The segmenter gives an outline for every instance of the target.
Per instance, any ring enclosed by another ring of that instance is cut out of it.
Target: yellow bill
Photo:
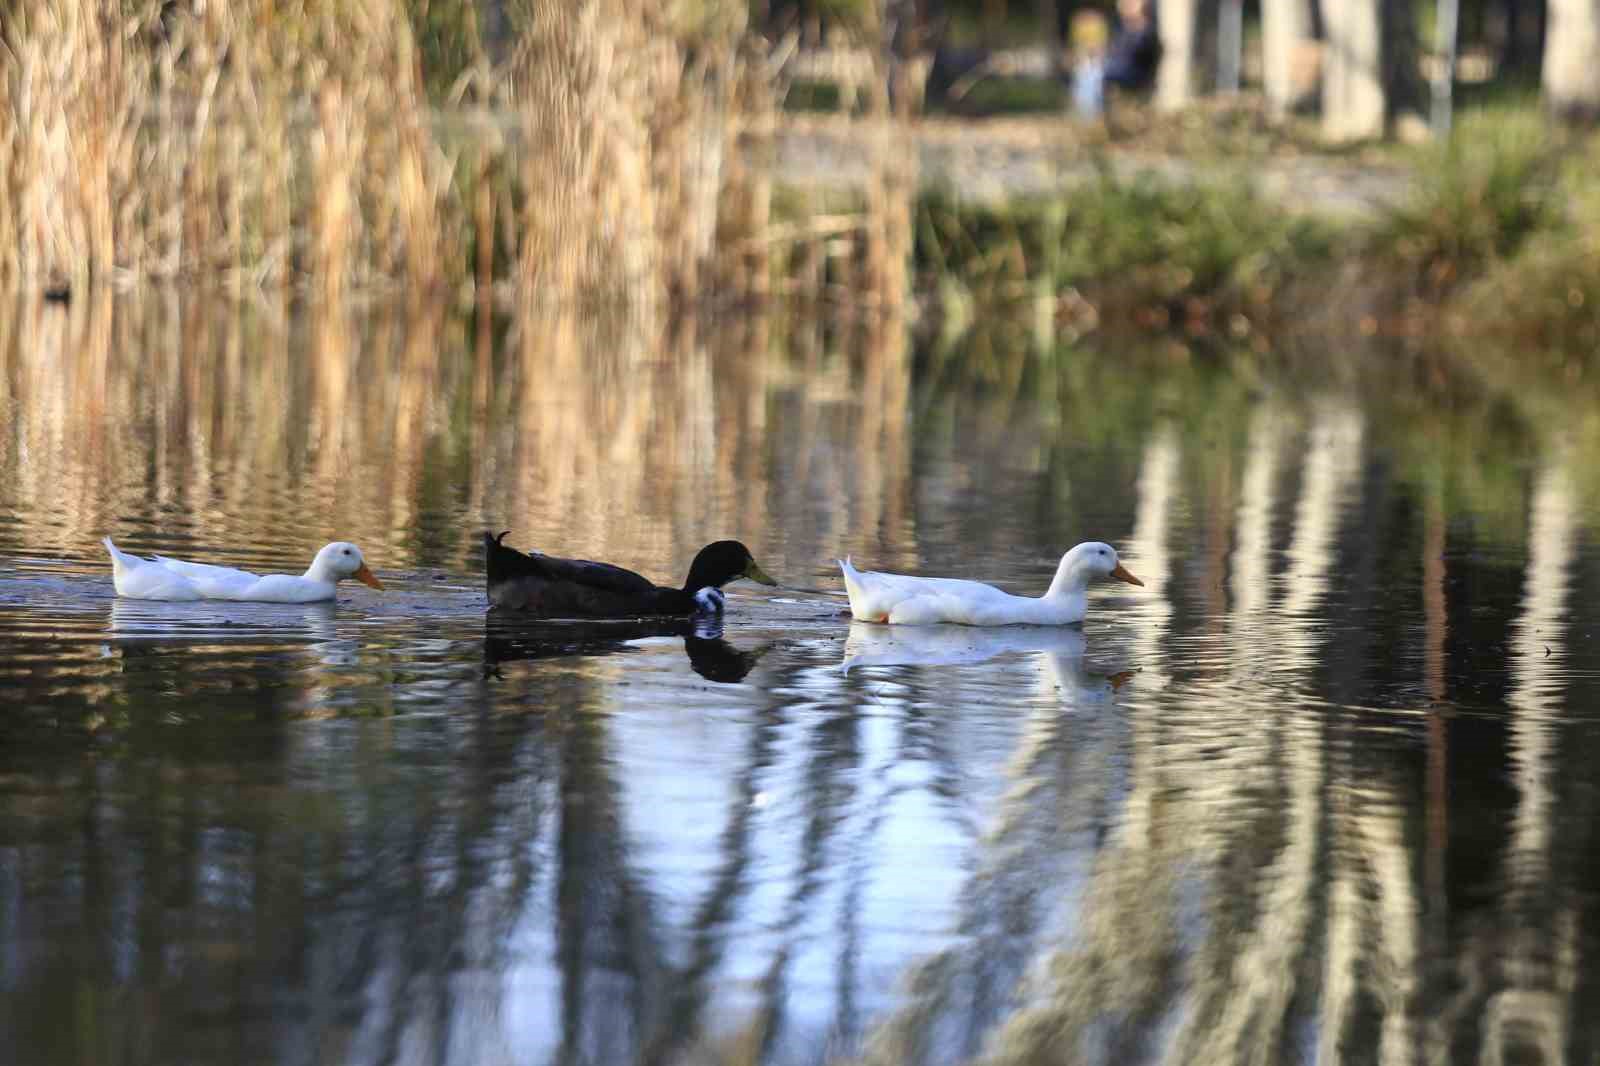
[[[1109,576],[1136,586],[1144,587],[1144,582],[1134,575],[1119,563],[1111,572]]]
[[[753,581],[770,586],[776,586],[778,583],[761,569],[752,558],[746,566],[743,576]]]

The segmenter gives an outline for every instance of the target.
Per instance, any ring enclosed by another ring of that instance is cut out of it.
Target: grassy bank
[[[754,35],[743,3],[519,0],[491,57],[466,6],[383,0],[354,4],[252,0],[233,6],[43,0],[0,15],[8,61],[0,71],[0,105],[11,120],[0,131],[0,284],[59,291],[173,280],[245,294],[301,294],[332,301],[378,293],[429,294],[515,307],[557,301],[676,311],[794,294],[820,309],[899,313],[911,305],[957,323],[977,312],[1016,314],[1070,334],[1101,327],[1258,337],[1353,323],[1366,331],[1496,333],[1555,346],[1594,339],[1600,295],[1600,190],[1593,144],[1516,110],[1466,118],[1451,141],[1401,160],[1414,172],[1415,198],[1371,223],[1330,222],[1257,194],[1249,175],[1260,154],[1300,151],[1241,120],[1181,125],[1183,157],[1202,126],[1237,157],[1231,177],[1130,177],[1124,166],[995,206],[932,190],[917,169],[917,127],[868,120],[869,171],[850,194],[787,191],[769,146],[785,79],[774,43]],[[1106,146],[1080,144],[1078,170]]]
[[[1553,127],[1528,109],[1488,110],[1468,118],[1448,142],[1424,149],[1413,161],[1418,178],[1413,201],[1389,213],[1353,247],[1353,254],[1370,265],[1371,273],[1391,283],[1386,309],[1408,324],[1402,328],[1469,344],[1532,351],[1541,347],[1592,344],[1600,335],[1600,271],[1595,254],[1600,248],[1600,180],[1596,180],[1600,143],[1593,136]]]
[[[914,254],[923,288],[941,301],[990,310],[1007,304],[1047,302],[1049,311],[1085,328],[1107,321],[1156,331],[1179,325],[1192,331],[1237,330],[1272,320],[1298,276],[1327,268],[1336,243],[1335,229],[1312,218],[1264,207],[1248,185],[1180,185],[1149,178],[1125,182],[1107,174],[1061,197],[1024,201],[1001,210],[963,205],[936,194],[920,202]]]
[[[1232,178],[1181,181],[1149,175],[1127,179],[1103,167],[1097,179],[1072,185],[1056,196],[1024,198],[997,207],[935,194],[919,199],[914,259],[918,283],[929,305],[962,314],[1028,303],[1074,325],[1282,338],[1350,329],[1419,339],[1449,336],[1532,342],[1552,347],[1595,341],[1600,324],[1600,149],[1592,138],[1552,128],[1531,110],[1510,110],[1469,115],[1450,141],[1406,152],[1399,160],[1413,173],[1410,195],[1371,218],[1339,220],[1294,208],[1253,188],[1246,159]]]

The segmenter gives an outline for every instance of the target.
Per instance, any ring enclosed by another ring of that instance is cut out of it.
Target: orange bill
[[[1134,585],[1143,586],[1144,582],[1135,576],[1119,563],[1111,572],[1109,576]]]
[[[384,587],[380,580],[376,577],[364,562],[360,567],[352,576],[357,580],[373,588],[382,590]]]

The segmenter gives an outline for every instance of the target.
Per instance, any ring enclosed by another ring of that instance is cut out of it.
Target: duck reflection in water
[[[962,625],[888,626],[853,621],[846,640],[842,669],[847,673],[858,667],[975,665],[1006,655],[1036,655],[1047,678],[1064,697],[1099,697],[1119,689],[1136,672],[1128,669],[1114,672],[1091,668],[1085,663],[1086,641],[1082,631],[1074,627],[1044,626],[975,627]]]
[[[502,662],[581,656],[598,656],[638,651],[637,641],[652,638],[680,636],[692,670],[708,680],[721,683],[740,683],[773,645],[769,642],[751,650],[742,650],[723,639],[721,618],[674,619],[666,618],[554,623],[529,621],[525,614],[493,608],[486,617],[484,654],[486,670],[494,674]]]
[[[308,641],[324,665],[347,665],[354,661],[359,642],[337,637],[337,605],[331,601],[300,604],[237,604],[221,601],[178,602],[124,599],[112,599],[107,626],[112,643],[126,654],[177,644],[225,644],[239,642],[301,645]]]

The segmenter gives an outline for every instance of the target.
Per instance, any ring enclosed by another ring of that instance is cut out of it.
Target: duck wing
[[[537,612],[549,617],[622,617],[663,612],[665,601],[678,591],[661,589],[637,573],[612,564],[517,551],[500,544],[501,538],[485,533],[488,597],[497,606]]]
[[[844,577],[852,615],[861,621],[909,624],[931,624],[945,622],[973,625],[994,625],[1023,620],[1008,616],[1008,606],[1016,600],[993,586],[971,580],[924,577],[858,570],[847,559],[838,561]]]
[[[838,561],[845,583],[852,615],[863,621],[888,621],[891,613],[898,604],[932,591],[934,579],[871,571],[859,571],[846,559]]]
[[[154,558],[160,567],[192,584],[205,599],[240,599],[257,585],[261,579],[259,575],[241,569],[183,561],[158,555]]]
[[[200,590],[184,576],[169,570],[156,561],[145,559],[120,551],[108,535],[102,542],[107,549],[113,564],[113,583],[117,595],[131,599],[170,601],[192,601],[205,598]]]
[[[659,591],[656,585],[637,573],[612,564],[585,560],[559,558],[531,552],[530,557],[537,565],[540,577],[549,582],[566,583],[620,596],[648,597]]]

